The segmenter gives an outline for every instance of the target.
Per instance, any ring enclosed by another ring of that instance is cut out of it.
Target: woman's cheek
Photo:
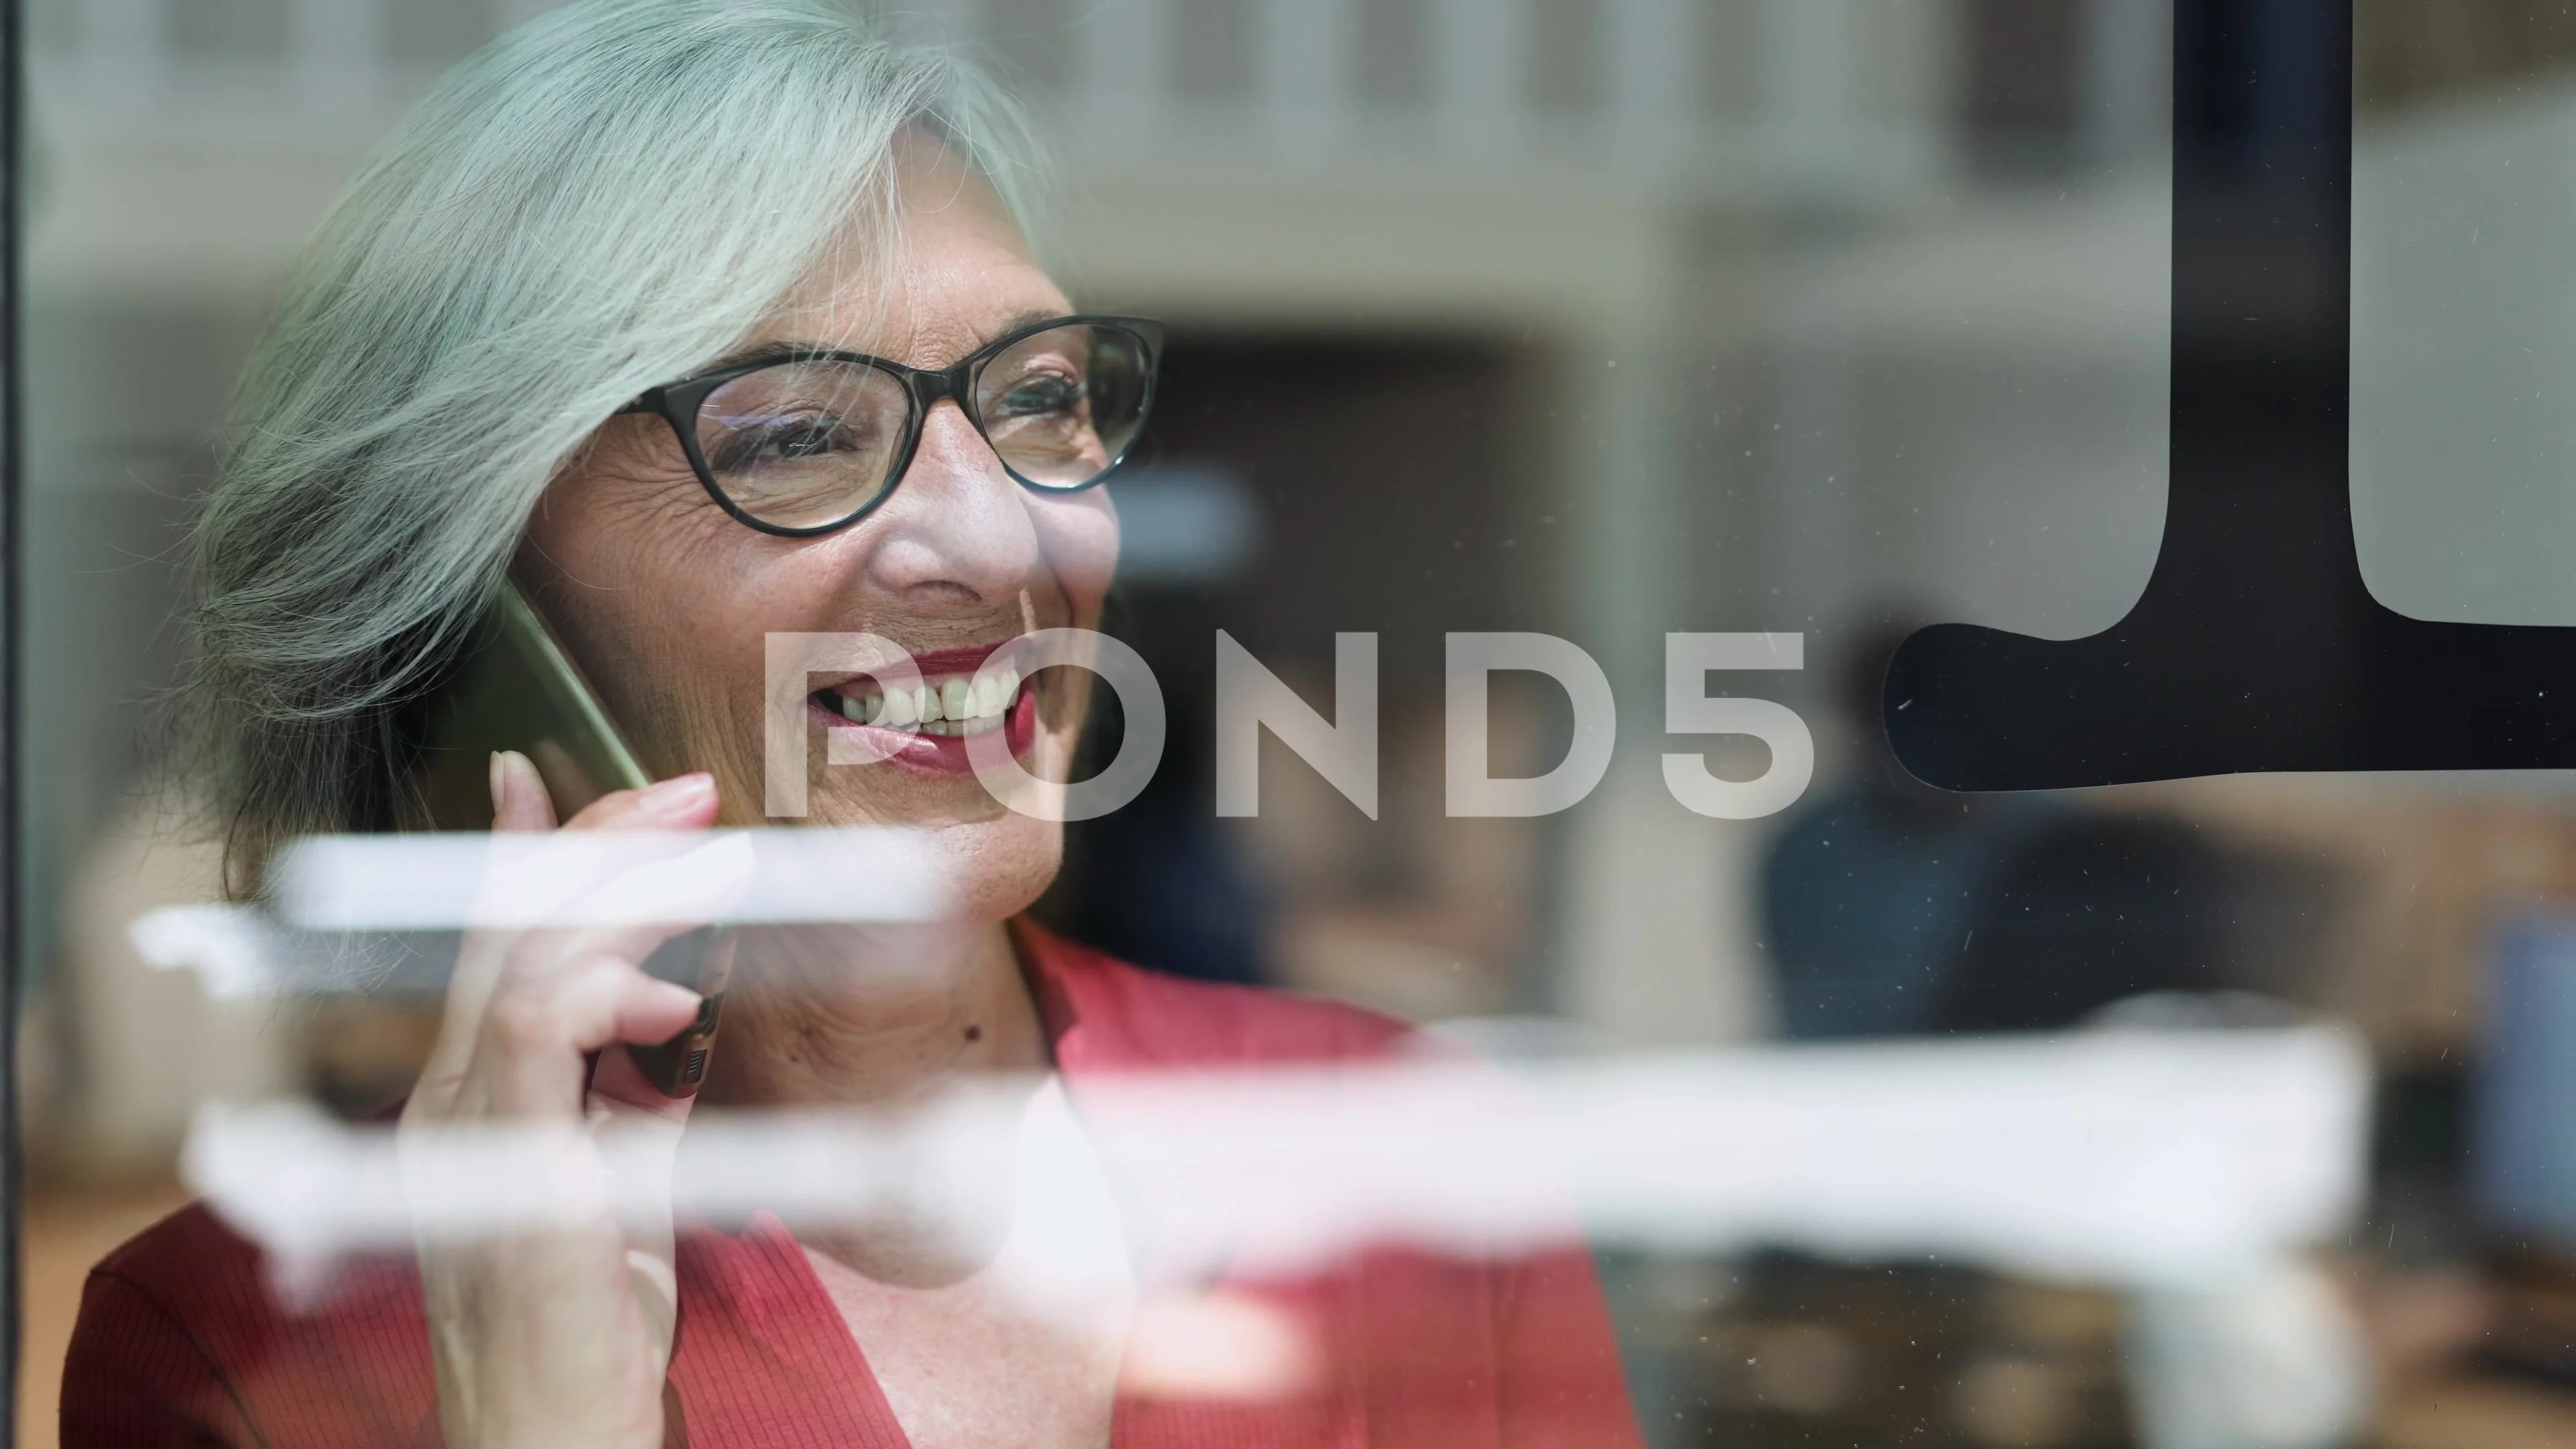
[[[1068,606],[1072,623],[1079,627],[1094,627],[1117,568],[1120,542],[1117,514],[1107,486],[1069,497],[1033,499],[1031,505],[1040,546]]]

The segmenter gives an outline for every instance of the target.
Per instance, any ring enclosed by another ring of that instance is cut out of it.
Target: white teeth
[[[886,727],[899,729],[911,727],[920,722],[920,713],[916,695],[911,691],[896,690],[888,693],[885,699],[885,712],[881,723]]]
[[[954,677],[935,683],[926,681],[912,688],[858,696],[835,692],[833,706],[849,720],[886,728],[919,731],[945,736],[979,733],[999,726],[1017,701],[1023,679],[1017,670],[1006,668],[998,674],[976,678]]]

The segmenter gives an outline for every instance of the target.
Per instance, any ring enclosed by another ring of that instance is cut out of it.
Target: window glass
[[[250,0],[29,0],[23,243],[22,1240],[21,1435],[41,1443],[641,1443],[2270,1445],[2495,1443],[2493,1424],[2576,1426],[2555,1310],[2576,1254],[2576,815],[2555,771],[2308,774],[2362,700],[2432,703],[2335,591],[2346,503],[2299,418],[2350,423],[2349,553],[2376,599],[2420,620],[2576,625],[2562,493],[2561,94],[2576,28],[2517,0]],[[2040,662],[1966,739],[1924,723],[1988,676],[1949,639]],[[2350,398],[2337,412],[2339,298],[2303,291],[2351,197]],[[2071,661],[2080,646],[2161,681],[2103,709]],[[1971,759],[2031,763],[2038,790],[1940,789]],[[2224,689],[2260,656],[2303,681],[2287,702]]]
[[[2360,118],[2355,161],[2353,428],[2353,506],[2365,571],[2374,592],[2393,608],[2425,619],[2564,625],[2576,614],[2552,541],[2569,526],[2563,487],[2570,440],[2554,399],[2568,335],[2552,268],[2571,223],[2562,196],[2568,143],[2553,119],[2566,104],[2567,35],[2542,7],[2474,6],[2456,19],[2443,7],[2383,1],[2361,6]]]

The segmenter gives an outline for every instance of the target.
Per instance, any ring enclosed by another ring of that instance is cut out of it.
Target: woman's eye
[[[828,417],[785,418],[742,424],[731,430],[709,461],[719,469],[744,469],[810,460],[841,452],[854,452],[864,449],[863,430],[844,419]]]
[[[1002,417],[1025,417],[1059,415],[1075,411],[1083,400],[1084,388],[1077,379],[1049,374],[1034,374],[1016,381],[998,396],[991,411]]]
[[[833,431],[827,427],[809,424],[778,429],[764,438],[762,451],[765,455],[788,459],[812,457],[829,451],[834,441]]]

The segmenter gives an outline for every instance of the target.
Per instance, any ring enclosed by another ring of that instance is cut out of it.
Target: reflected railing
[[[1799,1049],[1734,1049],[1522,1064],[1504,1071],[1437,1058],[1335,1068],[1141,1074],[1084,1083],[1078,1106],[1173,1242],[1291,1274],[1387,1243],[1470,1257],[1530,1253],[1576,1222],[1594,1244],[1674,1254],[1722,1254],[1783,1245],[1854,1261],[1921,1257],[2143,1291],[2225,1284],[2346,1236],[2361,1206],[2368,1077],[2363,1050],[2340,1028],[2305,1027],[2160,1032],[2116,1030],[2032,1040]],[[566,1211],[533,1163],[572,1146],[564,1128],[452,1128],[437,1136],[443,1204],[426,1224],[390,1123],[338,1123],[300,1102],[204,1109],[186,1148],[186,1178],[287,1277],[314,1278],[347,1256],[404,1251],[418,1231],[504,1234],[542,1229]],[[692,1170],[652,1190],[684,1219],[737,1227],[765,1211],[816,1231],[847,1230],[904,1203],[925,1221],[971,1217],[972,1193],[920,1213],[926,1163],[1007,1159],[1033,1084],[996,1078],[907,1111],[701,1112],[688,1127]]]
[[[1587,185],[1643,180],[1679,194],[1825,186],[1883,206],[1890,187],[1912,194],[1945,168],[1952,0],[1893,6],[1848,0],[1089,0],[1076,24],[1032,24],[1033,7],[1008,0],[929,0],[887,10],[915,31],[996,59],[1048,118],[1078,130],[1085,166],[1113,172],[1171,165],[1201,153],[1348,178],[1406,161],[1437,162],[1444,183],[1552,167]],[[386,119],[474,41],[553,6],[546,0],[285,0],[257,22],[212,29],[194,0],[89,0],[32,36],[40,113],[76,127],[288,138],[323,123]],[[2090,0],[2104,10],[2128,8],[2134,0]],[[434,25],[420,18],[444,7],[455,15]]]
[[[1475,1062],[1445,1049],[1370,1064],[1116,1075],[1084,1083],[1079,1105],[1168,1229],[1234,1254],[1330,1257],[1388,1239],[1463,1252],[1561,1229],[1565,1205],[1596,1239],[1664,1251],[1711,1253],[1782,1241],[1850,1257],[1926,1253],[2033,1274],[2148,1288],[2228,1279],[2342,1235],[2361,1205],[2369,1075],[2366,1049],[2345,1029],[2324,1024],[2210,1030],[2111,1028],[2053,1037]],[[935,833],[816,829],[682,834],[647,832],[358,836],[304,840],[285,853],[260,906],[157,911],[134,924],[138,947],[159,967],[200,971],[216,992],[284,997],[350,991],[434,1000],[456,958],[405,946],[417,969],[395,974],[346,970],[366,934],[641,924],[865,925],[885,962],[941,926],[952,845]],[[885,1210],[887,1193],[916,1191],[919,1163],[1005,1157],[1030,1093],[1027,1083],[965,1084],[903,1112],[718,1113],[692,1122],[692,1151],[718,1167],[651,1190],[689,1217],[735,1222],[758,1210],[813,1223]],[[210,1103],[187,1149],[188,1182],[287,1270],[311,1277],[345,1254],[398,1251],[423,1224],[389,1123],[334,1123],[302,1105],[242,1111]],[[520,1231],[552,1221],[551,1179],[526,1162],[568,1148],[573,1126],[442,1129],[441,1201],[475,1231]],[[298,934],[326,942],[322,956],[295,949]]]

